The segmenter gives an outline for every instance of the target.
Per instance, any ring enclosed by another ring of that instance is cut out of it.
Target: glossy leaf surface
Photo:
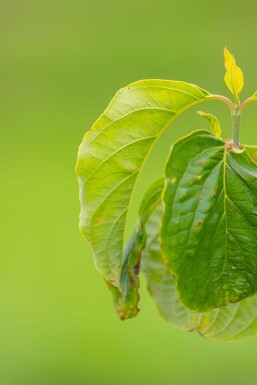
[[[80,217],[80,230],[91,243],[97,268],[111,289],[117,301],[124,300],[120,281],[123,261],[123,254],[124,232],[129,204],[137,177],[141,170],[147,155],[157,139],[170,122],[180,114],[183,110],[208,98],[209,93],[193,85],[182,82],[157,80],[147,80],[134,83],[118,92],[103,114],[86,134],[80,147],[76,170],[79,177],[81,210]]]
[[[161,234],[164,252],[170,269],[175,273],[177,280],[177,290],[183,303],[190,309],[200,312],[237,302],[257,292],[257,168],[245,151],[239,154],[234,152],[229,148],[230,142],[226,143],[216,138],[207,131],[198,131],[179,141],[174,145],[166,169],[166,187],[164,195],[165,210],[164,214]]]
[[[176,289],[176,281],[174,276],[169,270],[165,262],[165,258],[161,249],[159,236],[160,224],[163,213],[163,207],[161,201],[161,191],[157,188],[155,195],[153,185],[146,194],[141,207],[141,215],[144,210],[144,216],[148,218],[145,224],[145,232],[147,239],[146,246],[142,253],[142,270],[146,277],[148,284],[148,289],[154,300],[159,311],[163,318],[174,326],[189,331],[197,330],[204,337],[210,339],[229,342],[236,341],[252,337],[257,334],[257,295],[248,298],[236,304],[231,304],[220,309],[216,309],[202,314],[191,311],[184,306],[179,299]],[[148,204],[154,195],[159,197],[159,202],[155,199],[155,205]]]

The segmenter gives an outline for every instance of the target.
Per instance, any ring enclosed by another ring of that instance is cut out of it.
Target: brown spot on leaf
[[[132,287],[134,287],[135,289],[136,285],[136,284],[133,276],[130,276]]]
[[[100,214],[99,214],[96,219],[96,224],[99,224],[100,220],[101,222],[101,218]]]
[[[201,160],[197,160],[197,163],[200,165],[204,165],[206,162],[206,160],[205,160],[199,159]]]
[[[134,268],[134,273],[137,277],[138,276],[140,269],[140,260],[139,260]],[[140,251],[140,256],[141,254],[141,249]]]

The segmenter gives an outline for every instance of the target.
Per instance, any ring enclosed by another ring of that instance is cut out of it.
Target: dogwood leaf
[[[177,290],[184,305],[193,310],[200,312],[237,302],[257,292],[257,167],[245,151],[239,153],[235,153],[230,141],[226,143],[216,138],[210,132],[199,131],[177,142],[172,149],[166,170],[166,186],[164,196],[165,207],[161,235],[165,255],[170,269],[175,273],[177,281]]]
[[[80,147],[76,169],[79,181],[81,210],[80,215],[80,229],[85,238],[90,241],[93,249],[96,267],[104,278],[115,297],[116,303],[123,303],[124,295],[121,285],[121,274],[123,267],[124,232],[129,205],[136,180],[151,149],[162,132],[180,113],[191,106],[208,99],[210,94],[196,86],[182,82],[158,80],[146,80],[134,83],[118,92],[103,114],[86,134]],[[124,318],[124,314],[119,306],[118,311]]]
[[[219,309],[215,309],[205,313],[199,313],[191,311],[182,304],[176,291],[176,279],[168,267],[161,247],[159,234],[160,230],[160,223],[163,215],[162,192],[157,187],[154,195],[154,184],[145,195],[143,208],[141,205],[141,214],[143,210],[148,221],[145,221],[145,233],[147,240],[146,245],[142,252],[142,261],[141,259],[142,270],[146,277],[149,291],[154,300],[159,311],[162,317],[173,326],[189,331],[197,331],[204,337],[209,339],[227,342],[237,341],[249,338],[257,335],[257,295],[252,296],[235,304],[230,304]],[[155,199],[155,205],[148,204],[151,200],[151,196],[159,197],[159,201]],[[159,182],[159,187],[161,186],[161,182]]]

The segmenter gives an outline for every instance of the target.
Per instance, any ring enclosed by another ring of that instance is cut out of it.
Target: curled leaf
[[[208,113],[205,113],[201,111],[196,112],[201,116],[205,118],[210,122],[212,131],[214,135],[218,138],[221,138],[221,129],[219,120],[213,115]]]

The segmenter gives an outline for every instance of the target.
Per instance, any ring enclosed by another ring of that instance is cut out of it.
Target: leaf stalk
[[[230,109],[232,113],[233,109],[234,111],[235,106],[233,102],[228,98],[222,95],[213,94],[209,96],[209,99],[214,100],[219,100],[226,103]]]
[[[251,102],[256,102],[257,100],[257,98],[254,96],[247,98],[240,106],[240,112],[242,112],[248,104],[253,103]]]
[[[240,135],[240,131],[241,113],[244,106],[245,105],[249,103],[254,100],[246,100],[243,104],[242,102],[241,106],[239,101],[234,104],[230,99],[224,96],[215,94],[210,96],[210,99],[215,100],[219,100],[226,103],[228,106],[231,112],[232,122],[232,132],[233,146],[238,149],[240,148],[240,141],[239,139]]]
[[[233,146],[238,149],[240,148],[240,131],[241,113],[240,107],[237,103],[234,107],[234,108],[232,111],[232,132]]]

